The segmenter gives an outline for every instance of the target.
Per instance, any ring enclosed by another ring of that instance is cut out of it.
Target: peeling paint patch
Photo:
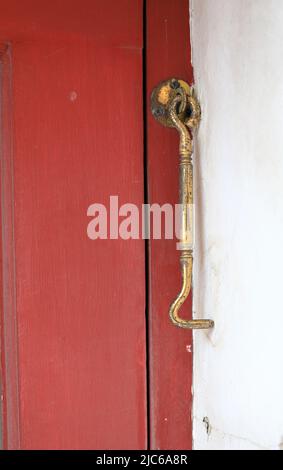
[[[205,425],[207,435],[209,436],[211,432],[211,426],[209,420],[209,419],[206,415],[203,419],[203,422]]]

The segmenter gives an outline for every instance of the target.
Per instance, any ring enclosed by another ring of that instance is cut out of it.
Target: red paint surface
[[[191,449],[191,408],[192,400],[191,389],[192,367],[192,354],[190,350],[192,343],[192,336],[190,331],[177,328],[170,323],[168,315],[169,305],[179,291],[181,284],[179,268],[179,254],[176,250],[176,242],[168,240],[153,240],[150,244],[150,376],[151,428],[151,446],[155,449]],[[189,0],[147,0],[147,78],[148,100],[152,89],[160,81],[174,76],[192,82],[192,68],[190,62],[189,21]],[[176,131],[162,127],[152,118],[148,104],[148,182],[149,202],[163,204],[169,202],[173,204],[178,203],[178,135]],[[191,301],[187,301],[182,310],[183,318],[191,317]]]
[[[95,202],[108,203],[110,194],[118,194],[121,202],[143,203],[142,40],[142,2],[138,0],[122,0],[118,2],[103,2],[96,0],[54,2],[30,0],[0,0],[0,42],[10,45],[11,69],[7,61],[7,53],[2,53],[2,65],[12,81],[11,102],[2,105],[2,196],[5,202],[2,214],[5,234],[2,250],[7,253],[3,267],[5,311],[2,323],[4,327],[4,438],[6,447],[27,449],[144,448],[146,444],[144,241],[140,240],[125,241],[89,240],[86,234],[88,206]],[[2,92],[8,89],[2,79]],[[12,112],[12,125],[6,125]]]
[[[0,0],[1,82],[1,160],[3,293],[2,298],[2,371],[4,398],[4,445],[8,448],[145,448],[146,442],[144,283],[144,245],[142,241],[91,241],[86,237],[87,207],[94,202],[108,202],[109,194],[118,194],[121,203],[130,201],[139,204],[143,201],[142,45],[142,1],[122,0],[118,2],[84,1],[39,2],[34,0]],[[171,326],[168,317],[168,306],[180,288],[178,257],[173,240],[150,242],[150,424],[152,448],[173,449],[191,448],[191,333]],[[188,0],[147,0],[147,81],[148,93],[162,79],[175,75],[191,81],[188,10]],[[149,203],[178,202],[178,136],[174,131],[161,128],[148,112],[148,145]],[[191,315],[191,306],[187,303],[187,314]]]

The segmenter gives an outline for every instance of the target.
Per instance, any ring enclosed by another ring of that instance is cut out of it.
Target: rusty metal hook
[[[181,252],[180,257],[180,264],[182,279],[182,284],[181,289],[178,295],[171,305],[169,311],[169,315],[174,325],[182,328],[197,329],[207,329],[214,326],[213,320],[203,319],[184,320],[179,315],[179,311],[191,291],[193,262],[193,242],[192,217],[188,218],[188,211],[191,212],[193,204],[193,174],[192,155],[193,151],[192,138],[189,129],[192,130],[198,126],[200,119],[200,108],[191,88],[185,81],[173,79],[162,82],[153,90],[151,98],[151,107],[153,116],[162,124],[168,127],[173,127],[178,130],[180,138],[179,149],[180,162],[179,165],[179,180],[180,204],[182,209],[180,229],[180,241],[177,246]]]

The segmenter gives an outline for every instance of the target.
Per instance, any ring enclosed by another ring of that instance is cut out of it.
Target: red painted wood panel
[[[89,240],[86,233],[88,206],[95,202],[108,204],[110,194],[119,195],[120,202],[143,203],[142,44],[142,0],[126,0],[102,2],[97,0],[63,0],[56,2],[29,0],[0,0],[0,42],[9,45],[11,60],[12,106],[2,105],[2,196],[5,200],[2,216],[6,235],[2,249],[10,254],[4,264],[4,293],[14,294],[4,314],[4,384],[5,447],[26,449],[141,448],[146,447],[146,412],[144,242],[140,240]],[[18,393],[18,399],[8,401],[9,387]],[[3,58],[2,63],[6,74],[10,69]],[[12,123],[8,130],[6,123],[12,112]],[[2,93],[6,89],[2,79]],[[15,274],[11,265],[14,259]]]
[[[177,328],[170,323],[168,315],[169,306],[179,291],[181,283],[179,268],[179,259],[175,240],[152,240],[149,247],[150,279],[150,314],[149,318],[150,334],[150,360],[151,446],[155,449],[191,449],[191,414],[192,396],[191,392],[192,374],[192,336],[190,331]],[[191,82],[193,77],[190,58],[189,23],[189,0],[147,0],[147,52],[148,148],[148,188],[149,202],[163,204],[168,202],[174,204],[178,202],[178,135],[176,131],[162,127],[152,118],[149,103],[149,97],[153,87],[157,85],[159,81],[175,76]],[[191,317],[191,299],[182,310],[183,318]]]

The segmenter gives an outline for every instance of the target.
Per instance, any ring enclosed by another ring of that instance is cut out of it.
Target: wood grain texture
[[[110,194],[118,194],[121,203],[130,201],[140,205],[143,200],[142,50],[142,1],[124,0],[118,2],[84,1],[41,2],[24,0],[1,1],[0,40],[10,43],[12,62],[13,140],[13,199],[9,201],[14,214],[14,235],[16,290],[14,301],[16,305],[19,379],[19,428],[11,434],[7,425],[4,431],[6,447],[28,449],[145,448],[146,441],[145,327],[144,242],[140,240],[89,240],[85,231],[89,220],[86,215],[88,206],[95,202],[108,204]],[[6,393],[5,402],[8,424],[13,417],[8,409]],[[10,374],[6,362],[6,376]],[[3,159],[8,158],[4,150]]]
[[[176,250],[176,242],[172,240],[151,240],[149,249],[150,279],[150,310],[149,315],[150,337],[150,408],[151,448],[156,449],[191,449],[192,363],[192,336],[190,331],[177,328],[170,323],[168,312],[170,304],[179,291],[181,283],[179,265],[179,254]],[[160,81],[174,76],[192,82],[193,75],[190,60],[189,17],[189,0],[147,0],[147,79],[148,103],[151,91]],[[148,186],[149,202],[163,204],[169,202],[173,204],[178,203],[178,134],[175,130],[162,127],[153,118],[148,104],[148,150]],[[182,317],[187,318],[191,317],[191,296],[182,309]]]
[[[0,46],[0,136],[1,188],[1,287],[0,301],[1,305],[1,314],[0,318],[1,330],[0,348],[1,352],[1,374],[0,378],[1,396],[1,408],[0,412],[2,416],[2,440],[1,447],[8,448],[8,440],[13,443],[13,448],[19,448],[19,403],[18,374],[18,344],[15,286],[16,284],[15,269],[14,219],[13,148],[12,98],[12,76],[11,47],[3,42]]]

